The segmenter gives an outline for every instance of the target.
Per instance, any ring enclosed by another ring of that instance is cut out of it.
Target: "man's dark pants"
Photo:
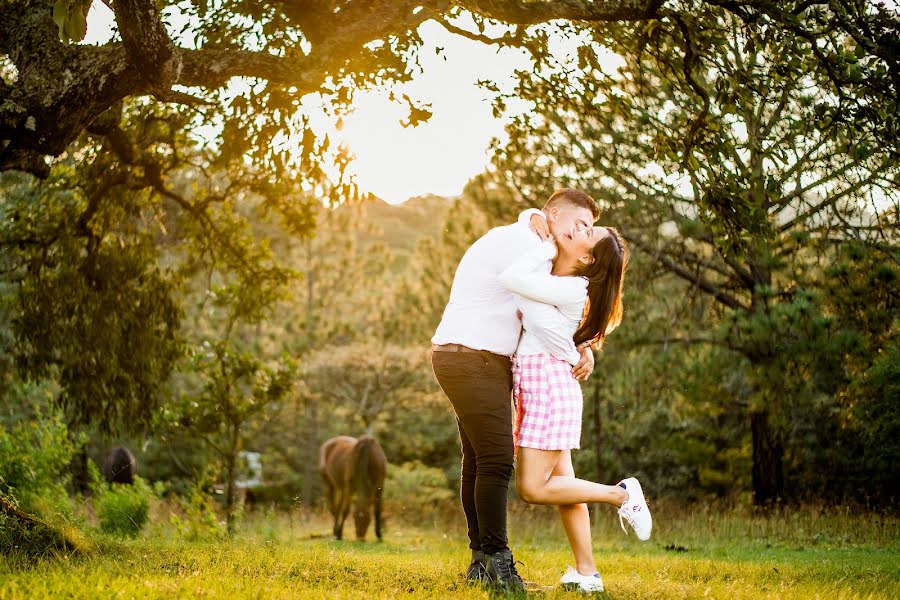
[[[461,499],[467,522],[471,549],[493,554],[508,548],[506,529],[507,516],[506,511],[508,487],[513,468],[513,451],[511,397],[512,377],[510,358],[488,352],[459,352],[433,351],[432,364],[437,380],[455,409],[462,446]]]

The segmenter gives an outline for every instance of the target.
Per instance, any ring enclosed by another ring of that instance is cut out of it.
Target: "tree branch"
[[[497,38],[493,38],[479,33],[472,32],[454,25],[442,18],[437,20],[440,25],[445,28],[448,32],[489,45],[497,44],[503,46],[518,46],[522,44],[522,37],[518,31]]]
[[[701,112],[694,119],[685,138],[682,166],[693,176],[693,170],[689,158],[697,141],[697,137],[709,113],[710,107],[710,100],[709,95],[702,85],[694,77],[693,70],[698,64],[698,59],[694,48],[690,31],[682,15],[674,13],[670,16],[678,26],[685,44],[685,53],[682,65],[684,78],[696,95],[700,97],[702,104]]]
[[[514,24],[525,25],[535,24],[556,19],[564,19],[578,21],[630,21],[650,19],[656,17],[663,0],[566,0],[562,1],[526,0],[463,0],[456,3],[461,7],[486,17]]]
[[[736,298],[726,293],[718,286],[707,280],[698,273],[693,273],[677,263],[669,257],[655,252],[651,246],[639,238],[625,234],[626,240],[630,243],[644,251],[647,255],[661,264],[669,271],[687,281],[692,283],[727,307],[737,310],[747,311],[750,310]]]
[[[181,67],[181,62],[163,25],[157,3],[153,0],[115,0],[113,7],[119,31],[122,37],[122,44],[128,57],[128,63],[143,74],[143,81],[149,91],[160,91],[169,90],[178,77]]]
[[[807,210],[798,214],[787,222],[779,227],[779,231],[784,232],[788,231],[797,224],[805,221],[827,208],[834,205],[840,200],[849,195],[856,192],[876,179],[878,174],[892,163],[889,158],[865,178],[858,181],[838,193],[829,195],[825,200],[817,204],[813,205]]]

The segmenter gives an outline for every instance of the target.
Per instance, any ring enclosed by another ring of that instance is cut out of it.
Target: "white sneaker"
[[[563,587],[585,593],[598,593],[604,591],[603,583],[599,573],[592,575],[582,575],[572,567],[568,567],[566,572],[559,581]]]
[[[652,529],[652,518],[644,497],[641,485],[637,478],[632,477],[622,481],[628,494],[628,498],[618,510],[621,528],[627,533],[624,525],[624,521],[628,522],[634,530],[639,540],[644,541],[649,540]]]

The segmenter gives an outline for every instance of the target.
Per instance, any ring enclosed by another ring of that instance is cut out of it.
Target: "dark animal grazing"
[[[353,499],[353,513],[357,539],[364,540],[371,518],[371,513],[374,508],[375,532],[378,540],[382,540],[382,495],[387,463],[386,457],[381,447],[373,437],[365,435],[358,439],[348,436],[339,436],[329,439],[321,446],[319,469],[325,483],[327,499],[330,511],[334,518],[334,535],[336,539],[342,539],[343,525],[348,515]]]
[[[119,483],[132,484],[136,473],[136,460],[133,454],[126,448],[122,446],[116,446],[110,450],[107,456],[104,467],[104,476],[107,482],[112,483]]]

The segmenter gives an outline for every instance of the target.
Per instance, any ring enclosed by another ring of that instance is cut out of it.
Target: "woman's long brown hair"
[[[625,241],[616,229],[607,227],[608,235],[598,242],[591,251],[593,261],[581,269],[578,274],[588,279],[588,298],[583,319],[574,336],[576,346],[588,341],[596,348],[600,348],[606,335],[618,327],[621,322],[623,313],[622,294],[624,275],[629,256]]]

